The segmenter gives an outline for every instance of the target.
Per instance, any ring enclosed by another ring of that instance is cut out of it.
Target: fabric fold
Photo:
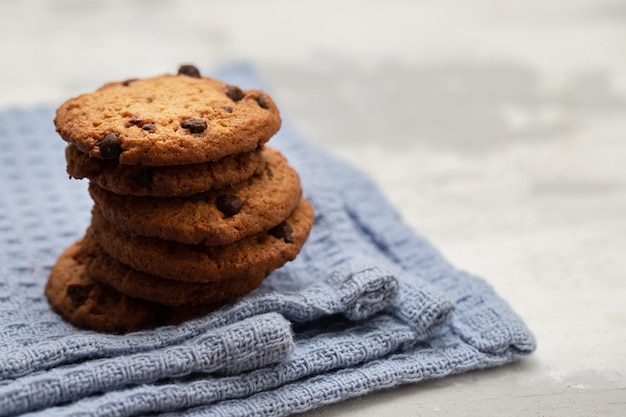
[[[329,171],[333,172],[345,194],[345,208],[350,217],[358,226],[362,238],[372,241],[386,257],[404,270],[418,277],[437,287],[450,296],[457,312],[452,319],[452,326],[461,338],[480,350],[489,353],[502,353],[509,349],[516,349],[522,352],[532,352],[536,347],[536,343],[530,332],[523,322],[485,281],[455,268],[448,262],[423,238],[411,231],[372,182],[349,165],[329,156],[327,164]],[[400,297],[393,305],[402,304],[406,306],[401,310],[406,310],[408,297]]]
[[[295,262],[282,270],[275,277],[271,275],[257,292],[214,314],[175,326],[161,327],[158,331],[148,330],[122,336],[103,334],[78,330],[58,337],[54,334],[46,335],[43,331],[41,340],[30,340],[28,345],[20,345],[20,339],[9,340],[0,357],[0,377],[7,379],[19,377],[35,372],[74,362],[150,351],[182,343],[203,333],[256,315],[275,312],[295,322],[310,321],[328,314],[346,313],[350,315],[355,310],[370,313],[384,309],[397,293],[397,284],[394,277],[386,272],[369,270],[355,271],[351,279],[341,279],[344,275],[336,273],[316,282],[311,277],[312,267],[305,275]],[[44,310],[41,314],[47,316],[46,321],[62,320],[49,311]],[[21,312],[14,311],[17,320],[22,320]],[[13,293],[13,300],[19,299],[20,295]],[[291,267],[297,271],[293,275],[289,273]],[[42,290],[40,281],[35,288]],[[57,330],[54,326],[45,330]]]
[[[320,322],[308,323],[300,333],[296,333],[296,346],[292,355],[286,360],[280,363],[241,374],[223,377],[207,376],[185,380],[177,380],[162,384],[138,386],[125,391],[110,392],[97,397],[92,397],[67,406],[45,410],[45,415],[115,416],[119,417],[161,411],[180,411],[186,408],[211,404],[234,399],[244,399],[254,394],[277,388],[317,374],[351,366],[356,366],[392,353],[414,338],[415,332],[405,325],[386,315],[378,315],[370,320],[355,322],[339,317],[325,318]]]
[[[335,236],[341,236],[342,245],[349,244],[352,250],[366,256],[366,261],[382,267],[393,275],[401,288],[398,298],[407,298],[411,300],[412,305],[400,310],[394,308],[392,303],[391,310],[400,315],[402,319],[407,320],[425,337],[446,320],[453,309],[453,304],[448,296],[417,274],[410,275],[381,249],[370,236],[362,232],[362,225],[351,217],[348,208],[351,204],[366,204],[377,194],[370,194],[368,189],[360,190],[356,188],[362,184],[351,184],[350,179],[361,175],[353,171],[342,171],[341,167],[335,168],[336,161],[332,157],[300,139],[298,135],[288,124],[284,122],[282,130],[274,141],[274,145],[285,154],[292,165],[296,167],[301,176],[305,195],[317,207],[323,208],[321,212],[322,220],[326,220],[327,216],[332,216],[333,231]],[[372,213],[372,218],[381,221],[378,227],[384,228],[390,223],[386,216],[391,216],[401,222],[394,209],[385,206],[385,211],[378,213]]]
[[[290,323],[279,314],[271,313],[254,316],[230,325],[208,331],[179,345],[172,346],[148,353],[144,352],[97,360],[38,373],[18,379],[11,383],[0,387],[0,416],[6,416],[47,407],[86,397],[95,393],[121,389],[129,385],[152,383],[162,379],[165,375],[169,378],[177,378],[193,373],[214,373],[233,374],[270,365],[285,360],[293,350],[294,344],[291,336]]]

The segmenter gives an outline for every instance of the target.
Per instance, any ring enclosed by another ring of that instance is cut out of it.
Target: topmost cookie
[[[118,160],[122,164],[139,164],[152,166],[192,164],[214,160],[229,155],[252,150],[266,142],[279,130],[281,121],[278,109],[272,99],[261,90],[242,90],[238,87],[201,75],[194,66],[185,65],[180,67],[177,75],[168,74],[144,79],[134,79],[106,84],[94,92],[78,96],[67,101],[58,108],[54,122],[57,130],[64,140],[74,144],[77,148],[93,157]]]

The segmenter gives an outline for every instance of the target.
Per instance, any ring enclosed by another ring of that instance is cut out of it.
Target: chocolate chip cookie
[[[86,268],[85,258],[81,251],[82,241],[78,241],[66,249],[60,256],[51,271],[45,289],[45,293],[53,310],[77,327],[103,332],[120,334],[132,332],[161,325],[173,325],[205,315],[223,306],[224,302],[207,303],[199,305],[181,305],[173,306],[152,302],[129,296],[102,282],[92,279]]]
[[[54,311],[63,316],[69,322],[80,328],[88,328],[103,332],[124,333],[138,330],[152,324],[157,316],[157,309],[153,303],[129,297],[120,293],[111,287],[94,281],[87,272],[80,250],[80,243],[76,242],[63,252],[52,269],[45,289],[45,293]]]
[[[181,282],[162,278],[134,270],[121,263],[108,255],[95,240],[90,228],[83,239],[81,247],[86,266],[89,273],[95,280],[108,284],[124,294],[170,306],[183,306],[200,305],[226,302],[249,293],[260,285],[263,280],[263,275],[231,279],[208,283]]]
[[[256,289],[268,274],[296,257],[308,237],[314,218],[312,205],[303,198],[299,176],[282,155],[264,144],[280,129],[281,121],[276,104],[261,90],[247,90],[204,76],[192,65],[182,65],[176,74],[108,83],[97,90],[68,100],[58,108],[54,122],[58,133],[68,144],[66,149],[67,171],[71,177],[90,180],[89,191],[94,203],[91,225],[83,238],[63,252],[51,270],[45,291],[53,309],[76,326],[106,332],[123,333],[165,324],[174,324],[203,315]]]
[[[265,92],[258,90],[244,90],[209,77],[203,77],[196,71],[181,68],[177,75],[169,74],[143,79],[134,79],[106,84],[94,92],[81,95],[66,101],[58,109],[54,121],[57,131],[64,140],[74,145],[89,156],[117,161],[122,164],[152,166],[196,164],[215,160],[229,155],[252,151],[267,141],[279,130],[281,122],[279,111],[272,99]]]
[[[136,270],[167,279],[189,282],[212,282],[235,279],[257,280],[262,279],[270,272],[296,257],[307,238],[314,219],[312,205],[302,198],[299,205],[287,219],[271,229],[229,244],[220,246],[192,245],[132,234],[117,228],[103,217],[98,209],[94,209],[92,215],[92,224],[93,236],[105,252],[122,263]]]
[[[190,244],[225,245],[276,226],[284,220],[295,208],[299,203],[302,192],[298,175],[278,151],[265,147],[263,152],[266,163],[265,169],[259,174],[229,187],[181,198],[122,196],[105,190],[93,184],[89,188],[89,192],[105,218],[119,228],[131,233]]]
[[[265,166],[265,162],[261,149],[226,156],[215,161],[189,165],[161,166],[125,165],[112,160],[91,157],[80,151],[73,145],[69,145],[66,149],[67,171],[70,176],[77,179],[87,178],[93,183],[111,192],[124,195],[168,197],[166,196],[187,196],[213,189],[225,187],[242,181],[256,174],[260,174]]]

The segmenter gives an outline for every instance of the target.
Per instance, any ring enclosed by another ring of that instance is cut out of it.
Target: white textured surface
[[[362,2],[358,1],[234,1],[31,1],[0,2],[0,107],[55,103],[111,80],[174,71],[180,62],[193,62],[205,69],[236,61],[252,61],[272,86],[274,96],[286,115],[306,137],[360,166],[375,180],[416,230],[427,237],[454,263],[487,279],[524,319],[537,336],[540,348],[530,360],[513,366],[404,387],[314,411],[309,416],[438,416],[442,415],[601,416],[626,414],[626,55],[626,2],[603,0],[505,2],[492,0]]]

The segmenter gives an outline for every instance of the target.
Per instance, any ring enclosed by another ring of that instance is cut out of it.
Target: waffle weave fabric
[[[51,311],[42,291],[48,274],[60,251],[82,236],[90,220],[91,201],[84,181],[69,181],[65,172],[64,143],[53,130],[53,107],[0,110],[0,373],[0,415],[126,416],[152,413],[201,416],[285,416],[393,386],[514,362],[527,356],[535,350],[535,340],[523,322],[485,281],[451,266],[425,239],[412,232],[367,177],[303,140],[287,122],[269,145],[280,150],[301,176],[305,197],[313,203],[317,216],[309,239],[297,259],[271,274],[258,290],[221,310],[186,323],[123,335],[108,335],[74,328]],[[246,88],[265,87],[251,67],[237,64],[213,75]]]

